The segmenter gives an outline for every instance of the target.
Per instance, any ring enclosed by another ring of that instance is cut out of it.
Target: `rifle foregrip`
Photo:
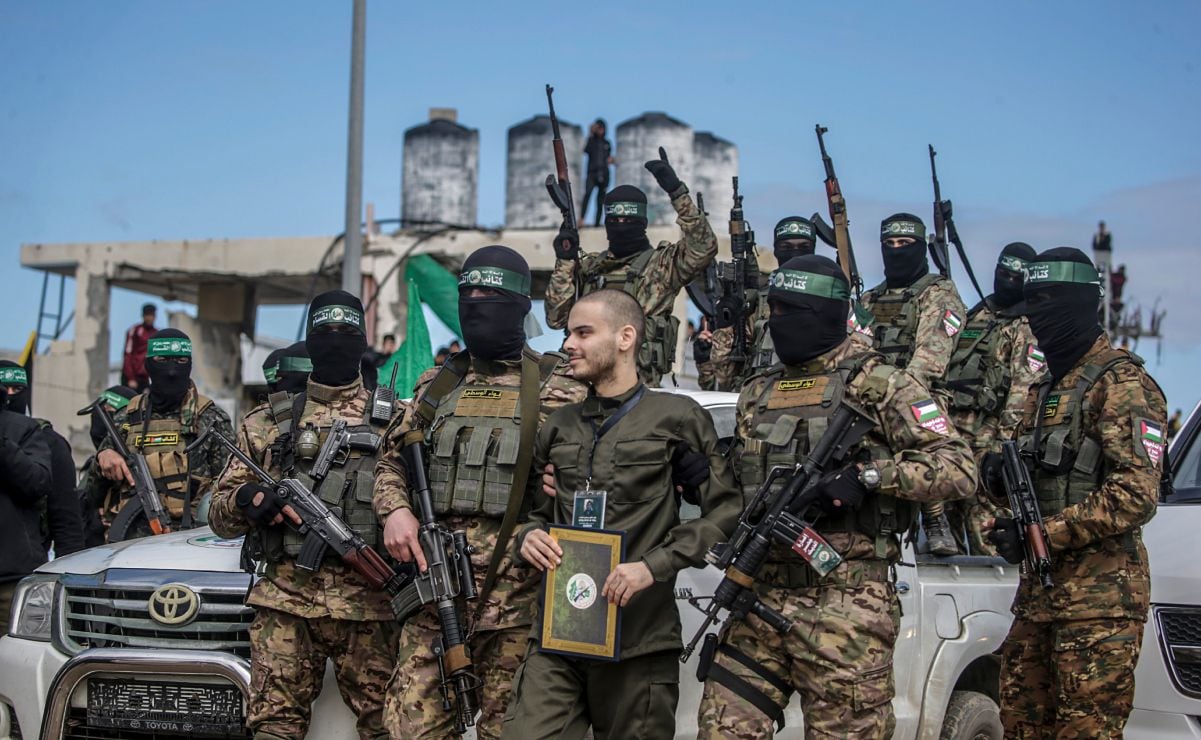
[[[350,550],[343,557],[346,563],[366,579],[372,587],[378,590],[384,590],[385,586],[390,582],[395,573],[379,555],[372,549],[366,547],[359,550]]]
[[[782,615],[769,607],[761,601],[756,600],[750,611],[778,632],[785,633],[791,629],[792,625],[792,621]]]

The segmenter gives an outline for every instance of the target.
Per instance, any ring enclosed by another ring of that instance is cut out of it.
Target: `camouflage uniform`
[[[753,615],[725,627],[706,683],[698,720],[701,738],[759,738],[773,735],[773,720],[721,680],[726,672],[748,683],[782,712],[793,689],[801,693],[807,737],[890,738],[895,724],[890,703],[894,693],[892,656],[901,614],[889,571],[900,555],[899,536],[914,518],[914,501],[961,498],[974,493],[978,477],[967,443],[960,438],[921,379],[884,363],[881,357],[850,337],[837,348],[799,367],[779,365],[748,380],[738,399],[736,443],[732,458],[740,460],[740,482],[749,500],[773,465],[795,465],[824,430],[827,420],[841,397],[867,412],[876,426],[851,452],[853,462],[873,465],[880,473],[880,485],[853,511],[820,517],[813,526],[845,559],[825,578],[789,550],[775,546],[756,584],[756,593],[769,606],[795,622],[793,628],[783,636]],[[746,663],[759,665],[763,672],[746,667]]]
[[[1009,314],[984,301],[971,310],[961,331],[946,379],[935,386],[946,392],[949,398],[948,407],[958,429],[971,446],[975,460],[979,465],[987,452],[1000,452],[1000,442],[1014,439],[1027,401],[1028,392],[1045,373],[1046,362],[1024,317]],[[975,497],[950,508],[949,513],[955,531],[968,530],[973,554],[996,555],[996,550],[981,532],[983,524],[996,515],[997,509],[982,488]]]
[[[1053,588],[1045,589],[1033,578],[1023,576],[1014,603],[1015,620],[1002,652],[1001,702],[1007,738],[1120,738],[1133,704],[1134,674],[1149,604],[1149,564],[1140,529],[1155,513],[1165,445],[1166,403],[1162,392],[1133,355],[1111,347],[1104,333],[1070,371],[1052,386],[1049,380],[1039,390],[1048,393],[1042,407],[1031,393],[1019,432],[1024,448],[1032,449],[1035,421],[1041,415],[1039,462],[1034,465],[1033,480],[1044,517],[1053,566]]]
[[[729,359],[733,349],[735,339],[733,327],[723,327],[713,331],[712,339],[711,360],[715,377],[715,390],[729,391],[737,390],[742,379],[754,372],[769,366],[775,362],[774,354],[770,348],[770,339],[767,334],[766,323],[770,313],[766,297],[766,290],[759,291],[754,306],[754,312],[746,318],[747,358],[740,366]],[[766,360],[758,356],[766,340],[769,344],[767,350],[770,354]],[[761,285],[767,285],[767,277],[761,276]]]
[[[634,296],[642,306],[647,318],[646,340],[639,352],[639,374],[648,385],[657,386],[674,361],[678,321],[670,314],[678,292],[704,270],[717,253],[719,243],[707,219],[697,208],[684,185],[672,197],[672,203],[678,214],[677,222],[681,230],[681,240],[675,243],[663,241],[652,252],[643,251],[620,260],[609,251],[580,255],[583,294],[605,287],[619,287]],[[565,329],[575,298],[575,264],[573,260],[557,259],[545,295],[547,325],[554,329]]]
[[[208,438],[198,449],[186,454],[183,449],[209,428],[228,436],[233,434],[231,421],[225,411],[197,391],[192,383],[178,410],[166,414],[151,410],[147,425],[143,425],[142,406],[149,403],[148,392],[136,397],[123,409],[114,415],[115,427],[124,434],[130,451],[145,455],[160,492],[160,498],[176,526],[183,520],[184,490],[191,489],[191,515],[195,515],[202,497],[211,490],[230,457],[229,451],[214,438]],[[91,485],[96,486],[97,502],[102,504],[108,517],[114,516],[132,500],[134,506],[139,505],[128,484],[93,478]],[[107,435],[97,451],[113,449],[113,441]],[[144,426],[148,428],[144,445],[138,448]]]
[[[490,594],[482,605],[470,603],[466,605],[468,650],[483,686],[476,734],[481,740],[500,737],[500,726],[509,698],[513,675],[520,665],[535,607],[539,575],[532,567],[519,563],[506,551]],[[400,638],[399,655],[387,687],[384,716],[394,738],[453,738],[453,716],[440,705],[438,664],[430,647],[442,631],[432,603],[406,621]],[[377,467],[374,506],[381,522],[397,509],[412,507],[407,495],[406,470],[399,453],[404,434],[422,423],[411,406],[403,418],[388,431],[385,453]],[[450,530],[464,530],[474,551],[471,556],[477,589],[481,589],[498,542],[502,520],[499,516],[451,514],[439,517]],[[521,387],[521,361],[473,361],[459,387]],[[566,376],[564,364],[541,387],[539,424],[556,408],[581,399],[585,394],[584,386]],[[412,396],[419,399],[437,374],[437,369],[428,371],[419,379]],[[541,485],[541,476],[532,469],[527,486],[527,500]],[[466,427],[460,433],[463,445],[472,433]]]
[[[247,722],[257,737],[304,739],[310,722],[312,704],[320,689],[327,658],[333,662],[342,698],[358,717],[357,727],[360,738],[388,738],[382,717],[384,687],[395,663],[398,628],[386,594],[371,587],[365,579],[331,554],[312,575],[298,569],[293,559],[286,556],[268,565],[266,575],[257,581],[246,602],[257,610],[250,634],[252,683]],[[362,424],[371,395],[357,378],[350,386],[330,387],[309,380],[304,406],[293,428],[310,423],[320,429],[340,417],[350,425]],[[248,534],[252,529],[234,500],[239,486],[258,480],[242,462],[232,458],[220,478],[210,511],[210,525],[219,536],[230,538]],[[245,418],[237,440],[239,447],[273,476],[282,475],[273,445],[281,431],[270,407],[262,404]]]

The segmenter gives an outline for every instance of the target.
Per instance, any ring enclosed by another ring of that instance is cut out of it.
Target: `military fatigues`
[[[251,629],[251,694],[246,721],[259,738],[305,738],[311,716],[311,705],[320,691],[327,658],[333,662],[341,696],[358,718],[357,728],[361,739],[388,737],[382,718],[383,691],[395,661],[398,628],[386,595],[372,586],[331,552],[312,575],[298,569],[295,560],[302,538],[285,524],[264,529],[252,528],[235,502],[238,487],[258,480],[240,461],[233,457],[219,480],[210,511],[210,524],[216,533],[227,538],[246,534],[245,553],[262,562],[266,575],[256,583],[246,602],[257,610]],[[346,419],[349,432],[383,432],[365,421],[371,395],[358,379],[348,386],[332,387],[309,381],[302,405],[284,393],[284,401],[257,407],[244,419],[237,445],[273,476],[292,475],[311,487],[311,460],[300,459],[295,447],[296,433],[312,425],[322,444],[334,419]],[[343,519],[372,546],[382,551],[380,528],[371,507],[375,452],[352,449],[344,466],[334,466],[316,492],[330,507],[340,507]]]
[[[670,373],[675,359],[679,322],[671,313],[676,296],[683,287],[703,271],[717,253],[718,242],[707,219],[697,208],[684,185],[672,197],[682,238],[675,244],[663,240],[654,250],[644,250],[621,260],[609,252],[581,255],[582,291],[586,294],[605,287],[622,289],[637,299],[646,314],[646,331],[644,343],[638,354],[639,376],[651,386],[657,386],[664,375]],[[545,296],[547,324],[554,329],[565,328],[575,297],[575,260],[557,259]]]
[[[959,335],[945,378],[934,386],[946,393],[948,409],[959,431],[970,444],[977,464],[981,463],[986,452],[1000,452],[1000,442],[1014,439],[1026,403],[1028,391],[1045,374],[1046,362],[1024,317],[995,309],[989,303],[981,303],[971,310]],[[983,523],[995,516],[997,510],[982,488],[975,496],[949,509],[954,531],[961,531],[965,525],[969,534],[973,553],[995,555],[995,547],[982,536]]]
[[[733,327],[724,327],[714,330],[712,336],[711,362],[713,367],[714,383],[708,390],[737,390],[743,378],[754,372],[772,366],[776,361],[766,323],[771,313],[767,300],[768,277],[760,275],[760,287],[753,303],[754,311],[746,318],[747,358],[742,364],[733,362],[730,357],[733,351],[735,339]]]
[[[449,529],[467,531],[477,590],[481,590],[498,541],[519,454],[521,361],[486,361],[473,358],[458,387],[438,401],[429,437],[429,478],[435,513]],[[539,578],[535,570],[506,554],[500,563],[493,589],[482,603],[466,603],[468,650],[481,682],[481,715],[475,727],[478,738],[497,738],[510,695],[513,675],[520,663],[535,608]],[[387,689],[385,720],[395,738],[454,738],[452,714],[442,709],[438,684],[438,666],[430,646],[442,632],[432,604],[408,619],[402,632],[398,659]],[[401,439],[407,431],[424,425],[413,405],[388,434],[388,451],[377,467],[375,508],[381,520],[399,508],[412,509],[407,493],[406,470],[399,456]],[[540,362],[539,425],[553,410],[584,397],[585,386],[567,377],[561,355],[530,355]],[[531,468],[526,487],[526,510],[541,485],[541,473]],[[419,380],[413,394],[417,399],[426,393],[439,370],[429,370]]]
[[[1149,566],[1140,529],[1155,513],[1165,449],[1166,403],[1161,391],[1132,354],[1112,348],[1103,334],[1071,371],[1052,385],[1048,380],[1038,390],[1047,397],[1040,407],[1032,394],[1019,432],[1024,449],[1033,449],[1038,436],[1038,451],[1032,474],[1048,537],[1054,587],[1044,590],[1035,578],[1023,576],[1013,607],[1016,618],[1003,649],[1001,680],[1002,717],[1008,738],[1120,738],[1132,706],[1135,670],[1149,604]]]
[[[557,494],[553,499],[538,493],[539,504],[514,545],[518,552],[525,535],[535,527],[571,522],[574,492],[585,488],[588,467],[592,468],[591,489],[606,489],[605,529],[625,532],[625,562],[644,562],[655,579],[650,587],[634,595],[621,612],[620,661],[609,663],[543,653],[537,648],[541,624],[536,624],[526,659],[515,680],[514,697],[505,718],[504,737],[524,740],[583,737],[590,725],[596,738],[669,738],[674,735],[682,631],[674,597],[675,575],[684,568],[702,566],[708,547],[730,535],[738,517],[739,499],[725,459],[718,451],[716,433],[706,411],[690,398],[648,390],[611,431],[595,440],[592,424],[603,425],[642,385],[615,399],[590,398],[555,412],[539,432],[535,464],[554,464]],[[700,487],[701,517],[681,524],[670,462],[674,448],[681,443],[709,458],[710,476]]]
[[[974,492],[978,475],[969,450],[920,379],[885,363],[850,337],[838,348],[799,367],[777,366],[750,379],[739,396],[736,450],[743,493],[749,502],[773,466],[797,464],[824,432],[829,418],[842,398],[865,411],[876,425],[850,455],[852,461],[877,467],[882,482],[853,513],[820,516],[813,527],[846,559],[824,579],[795,553],[775,546],[755,588],[762,601],[796,622],[783,636],[753,615],[726,628],[714,664],[754,687],[782,712],[793,689],[801,692],[807,737],[890,738],[894,724],[890,702],[894,693],[892,655],[899,625],[899,607],[889,570],[899,557],[900,536],[915,518],[915,501],[962,498]],[[772,736],[772,719],[721,682],[720,675],[709,674],[698,721],[704,738],[755,738]],[[763,673],[750,669],[740,659],[762,667]]]
[[[198,449],[188,453],[184,449],[201,434],[211,428],[229,437],[233,435],[232,425],[227,413],[191,385],[178,410],[166,414],[154,411],[146,412],[149,405],[148,392],[132,398],[127,406],[113,417],[117,430],[125,435],[125,444],[131,452],[144,455],[159,491],[161,499],[175,526],[195,526],[193,521],[201,498],[212,488],[230,456],[228,450],[211,436]],[[126,505],[141,506],[127,484],[110,484],[106,514],[111,517]],[[106,437],[99,450],[113,449],[112,439]]]

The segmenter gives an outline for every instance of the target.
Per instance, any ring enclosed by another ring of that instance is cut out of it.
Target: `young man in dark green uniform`
[[[695,401],[682,396],[649,390],[638,380],[636,357],[642,339],[643,313],[636,300],[622,291],[600,290],[577,301],[568,320],[570,334],[565,343],[575,377],[591,385],[588,400],[558,409],[541,428],[535,450],[536,465],[553,464],[554,496],[542,496],[516,543],[520,557],[540,570],[554,569],[563,551],[542,527],[571,522],[576,491],[604,491],[604,528],[625,532],[626,561],[616,568],[602,585],[602,596],[623,608],[619,661],[607,663],[540,652],[536,633],[517,677],[504,728],[504,738],[582,738],[591,725],[595,738],[669,738],[674,735],[682,632],[674,598],[675,575],[684,568],[703,565],[708,547],[732,533],[741,502],[725,459],[719,452],[712,420]],[[701,517],[681,524],[678,493],[700,502]]]

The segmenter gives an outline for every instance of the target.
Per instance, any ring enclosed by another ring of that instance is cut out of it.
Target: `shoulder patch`
[[[1162,459],[1165,446],[1165,440],[1162,425],[1149,419],[1141,418],[1136,418],[1135,434],[1154,466],[1158,467]]]
[[[1029,369],[1035,372],[1041,372],[1046,366],[1046,359],[1044,353],[1033,343],[1027,345],[1026,361]]]
[[[919,426],[943,436],[948,436],[950,432],[950,424],[946,416],[936,402],[932,399],[927,399],[911,405],[911,410]]]
[[[943,324],[944,330],[948,336],[952,337],[958,334],[962,326],[962,318],[957,315],[954,311],[948,309],[944,312],[943,319]]]

